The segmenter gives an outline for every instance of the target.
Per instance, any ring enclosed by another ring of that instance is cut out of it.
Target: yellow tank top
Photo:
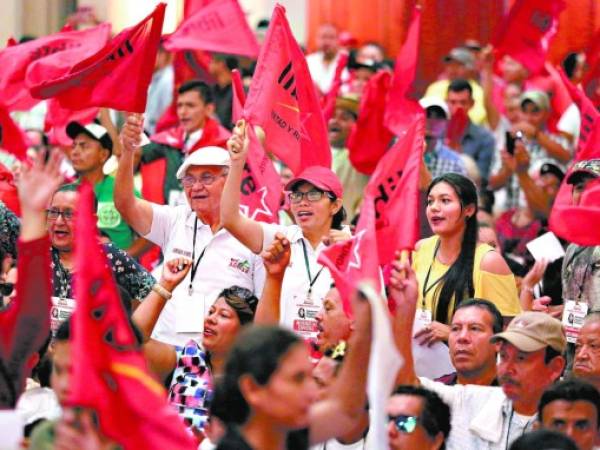
[[[495,250],[487,244],[479,243],[475,251],[473,275],[474,297],[488,300],[494,303],[504,317],[513,317],[521,312],[516,283],[513,274],[501,275],[481,270],[481,262],[485,253]],[[442,264],[434,255],[436,246],[439,240],[438,236],[433,236],[422,241],[417,251],[413,252],[413,261],[412,266],[415,272],[419,285],[419,291],[418,308],[424,308],[432,312],[432,315],[435,319],[435,297],[441,288],[442,278],[450,266]],[[428,271],[430,272],[427,284],[425,298],[423,303],[423,293]],[[453,304],[450,305],[448,323],[454,310]]]

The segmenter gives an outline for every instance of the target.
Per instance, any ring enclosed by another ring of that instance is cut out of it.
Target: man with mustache
[[[575,353],[573,367],[573,375],[593,385],[596,389],[600,390],[600,312],[591,312],[585,319],[575,346]]]
[[[394,325],[396,343],[405,360],[404,366],[400,369],[397,379],[398,384],[422,385],[438,394],[452,409],[452,429],[447,441],[447,449],[505,449],[522,434],[532,429],[539,401],[545,389],[560,377],[565,365],[564,353],[566,342],[561,322],[544,313],[528,311],[518,315],[509,324],[506,331],[493,335],[490,342],[498,344],[497,376],[501,388],[495,387],[468,385],[449,386],[423,378],[417,378],[414,369],[410,333],[406,330],[412,330],[418,296],[418,285],[414,272],[408,263],[395,261],[390,282],[390,296],[396,306]]]

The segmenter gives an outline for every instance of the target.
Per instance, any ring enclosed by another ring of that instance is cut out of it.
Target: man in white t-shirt
[[[560,321],[544,313],[527,311],[515,317],[504,332],[495,334],[491,339],[491,343],[498,343],[497,377],[501,387],[466,385],[447,386],[429,379],[416,377],[411,347],[412,335],[404,330],[411,330],[416,312],[418,285],[414,272],[407,263],[395,262],[390,285],[390,294],[396,305],[395,321],[396,341],[405,362],[398,375],[398,384],[420,384],[438,394],[452,408],[452,429],[446,443],[446,449],[474,450],[489,449],[505,449],[522,434],[531,430],[535,420],[538,403],[545,389],[560,377],[565,366],[564,352],[566,347],[566,340]]]
[[[175,345],[183,345],[190,339],[201,340],[204,316],[222,289],[237,285],[251,290],[259,297],[264,281],[264,268],[260,259],[220,226],[220,201],[230,162],[228,151],[218,147],[206,147],[198,149],[183,162],[176,175],[183,186],[187,204],[177,206],[159,205],[135,197],[128,192],[133,184],[133,154],[142,129],[142,118],[131,115],[122,131],[123,151],[116,178],[115,193],[115,204],[122,216],[138,233],[161,247],[165,261],[181,256],[192,260],[192,268],[186,278],[172,293],[172,299],[168,302],[160,316],[152,336],[159,341]]]
[[[331,24],[324,24],[319,27],[316,38],[316,42],[318,50],[317,52],[307,55],[306,59],[312,80],[319,89],[321,93],[326,94],[330,89],[335,73],[337,62],[339,56],[338,52],[339,48],[338,43],[338,30]]]

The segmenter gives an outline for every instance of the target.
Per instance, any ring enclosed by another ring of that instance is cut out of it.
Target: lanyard
[[[321,266],[321,267],[317,273],[314,278],[312,278],[310,270],[310,264],[309,266],[308,256],[305,243],[303,239],[301,239],[301,243],[303,248],[303,252],[306,270],[308,277],[309,281],[308,298],[310,298],[312,293],[312,288],[315,283],[320,275],[324,268],[324,266]]]
[[[578,285],[578,293],[574,301],[578,302],[582,300],[585,282],[588,274],[588,270],[590,269],[590,264],[586,265],[585,271],[581,280],[576,280],[576,274],[575,270],[572,266],[575,259],[582,253],[586,250],[586,247],[582,247],[576,250],[572,256],[567,262],[565,266],[570,273],[573,279],[574,284]]]
[[[425,310],[425,300],[426,296],[429,292],[433,288],[442,281],[445,277],[447,273],[445,273],[429,286],[428,285],[432,267],[435,261],[440,245],[440,241],[438,239],[433,255],[431,263],[428,269],[422,290],[422,309]]]
[[[198,219],[196,216],[194,227],[193,240],[192,263],[190,280],[189,284],[188,291],[189,296],[191,296],[193,292],[192,284],[198,268],[198,266],[204,255],[208,244],[204,248],[196,261],[194,263],[195,257],[195,251],[197,232],[197,227]]]

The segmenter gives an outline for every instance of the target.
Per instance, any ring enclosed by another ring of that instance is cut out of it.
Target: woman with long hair
[[[325,247],[323,240],[337,241],[351,237],[339,229],[346,215],[342,205],[343,188],[340,180],[330,169],[319,166],[311,166],[287,183],[285,190],[289,192],[290,206],[296,225],[282,226],[258,222],[240,213],[240,188],[249,147],[246,125],[240,120],[228,142],[231,164],[221,200],[221,224],[237,239],[257,255],[269,246],[275,238],[276,233],[281,233],[290,242],[292,250],[290,267],[286,272],[283,282],[280,310],[281,323],[308,339],[315,339],[317,332],[316,315],[321,308],[323,299],[332,283],[332,279],[328,269],[317,263],[318,254]]]
[[[185,277],[191,266],[191,261],[182,258],[169,261],[164,264],[162,277],[151,293],[140,305],[133,314],[132,319],[140,330],[146,343],[144,348],[146,357],[151,368],[162,381],[171,378],[169,385],[169,400],[192,433],[201,439],[205,437],[205,428],[208,417],[208,406],[213,394],[213,380],[221,376],[224,371],[225,360],[236,338],[244,326],[252,322],[258,301],[251,291],[242,287],[234,286],[223,290],[212,305],[204,320],[202,345],[192,339],[184,347],[174,346],[150,339],[150,335],[172,291]]]
[[[514,277],[502,256],[487,244],[478,243],[477,206],[477,191],[472,181],[461,175],[453,173],[447,173],[432,180],[427,191],[427,219],[434,235],[417,243],[416,250],[413,255],[413,266],[419,282],[419,305],[421,320],[427,324],[415,335],[421,344],[447,340],[450,321],[456,306],[464,299],[474,297],[488,299],[496,305],[505,318],[513,317],[521,311]]]

